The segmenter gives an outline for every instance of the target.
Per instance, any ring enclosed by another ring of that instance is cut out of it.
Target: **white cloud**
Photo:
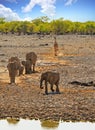
[[[7,8],[1,4],[0,5],[0,15],[1,19],[2,17],[9,21],[14,20],[20,20],[20,18],[17,13],[13,12],[10,8]]]
[[[23,12],[27,12],[26,13],[32,10],[35,5],[39,5],[41,8],[41,12],[47,15],[54,16],[55,14],[55,4],[56,0],[30,0],[29,4],[25,7],[22,8]]]
[[[23,21],[31,21],[33,19],[30,17],[26,17],[21,20]]]
[[[74,3],[78,0],[64,0],[66,1],[65,5],[67,6],[72,4],[73,3]]]

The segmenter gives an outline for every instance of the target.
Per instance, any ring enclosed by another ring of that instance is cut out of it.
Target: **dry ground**
[[[35,35],[31,36],[21,35],[23,36],[9,35],[0,35],[0,118],[13,117],[21,118],[38,119],[48,119],[57,120],[61,119],[65,121],[89,121],[94,122],[95,120],[95,63],[95,37],[93,36],[66,35],[62,36],[57,36],[57,41],[59,45],[59,53],[57,57],[54,56],[53,47],[53,36],[45,36],[40,39]],[[36,73],[29,75],[24,74],[20,77],[16,77],[16,84],[9,85],[9,80],[8,71],[6,67],[7,66],[8,60],[11,56],[18,56],[21,60],[25,60],[25,54],[31,51],[35,51],[38,56],[36,67]],[[40,89],[39,84],[41,73],[48,70],[57,71],[60,73],[61,80],[60,78],[60,90],[61,94],[51,93],[49,89],[49,95],[44,95],[44,89],[42,90]]]

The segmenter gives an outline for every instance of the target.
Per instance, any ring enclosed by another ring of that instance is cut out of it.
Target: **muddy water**
[[[95,123],[92,123],[86,122],[87,123],[81,122],[74,123],[70,122],[58,122],[46,121],[42,122],[38,120],[27,120],[22,119],[18,120],[0,120],[0,130],[28,130],[26,129],[31,130],[72,130],[70,129],[75,130],[89,129],[94,130],[95,128]]]

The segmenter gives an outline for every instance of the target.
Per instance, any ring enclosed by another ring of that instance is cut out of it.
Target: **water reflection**
[[[47,128],[48,129],[49,128],[50,130],[50,128],[54,130],[56,128],[58,128],[59,124],[60,123],[56,121],[46,120],[45,121],[41,121],[41,125],[43,128]]]
[[[6,119],[9,124],[14,124],[14,125],[18,123],[20,120],[21,119],[15,118],[8,118]]]
[[[58,122],[60,123],[56,122],[46,121],[47,122],[43,121],[45,122],[42,121],[42,122],[39,120],[28,120],[20,119],[20,122],[18,119],[18,121],[16,119],[12,119],[11,121],[11,118],[9,122],[9,120],[0,120],[0,130],[28,130],[26,129],[31,130],[71,130],[71,129],[75,130],[88,129],[95,130],[95,123],[91,123],[87,122],[86,123],[80,122],[76,123],[66,122]],[[14,123],[16,120],[17,122],[15,123]]]

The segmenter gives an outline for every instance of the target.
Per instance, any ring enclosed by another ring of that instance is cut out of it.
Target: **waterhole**
[[[22,119],[15,119],[10,118],[6,119],[0,120],[0,130],[28,130],[26,129],[31,130],[72,130],[70,129],[75,130],[89,129],[94,130],[95,128],[95,123],[85,122],[75,122],[77,123],[71,122],[66,122],[58,121],[60,122],[55,121],[45,120],[46,121],[34,120],[30,120],[26,119],[28,120]]]

